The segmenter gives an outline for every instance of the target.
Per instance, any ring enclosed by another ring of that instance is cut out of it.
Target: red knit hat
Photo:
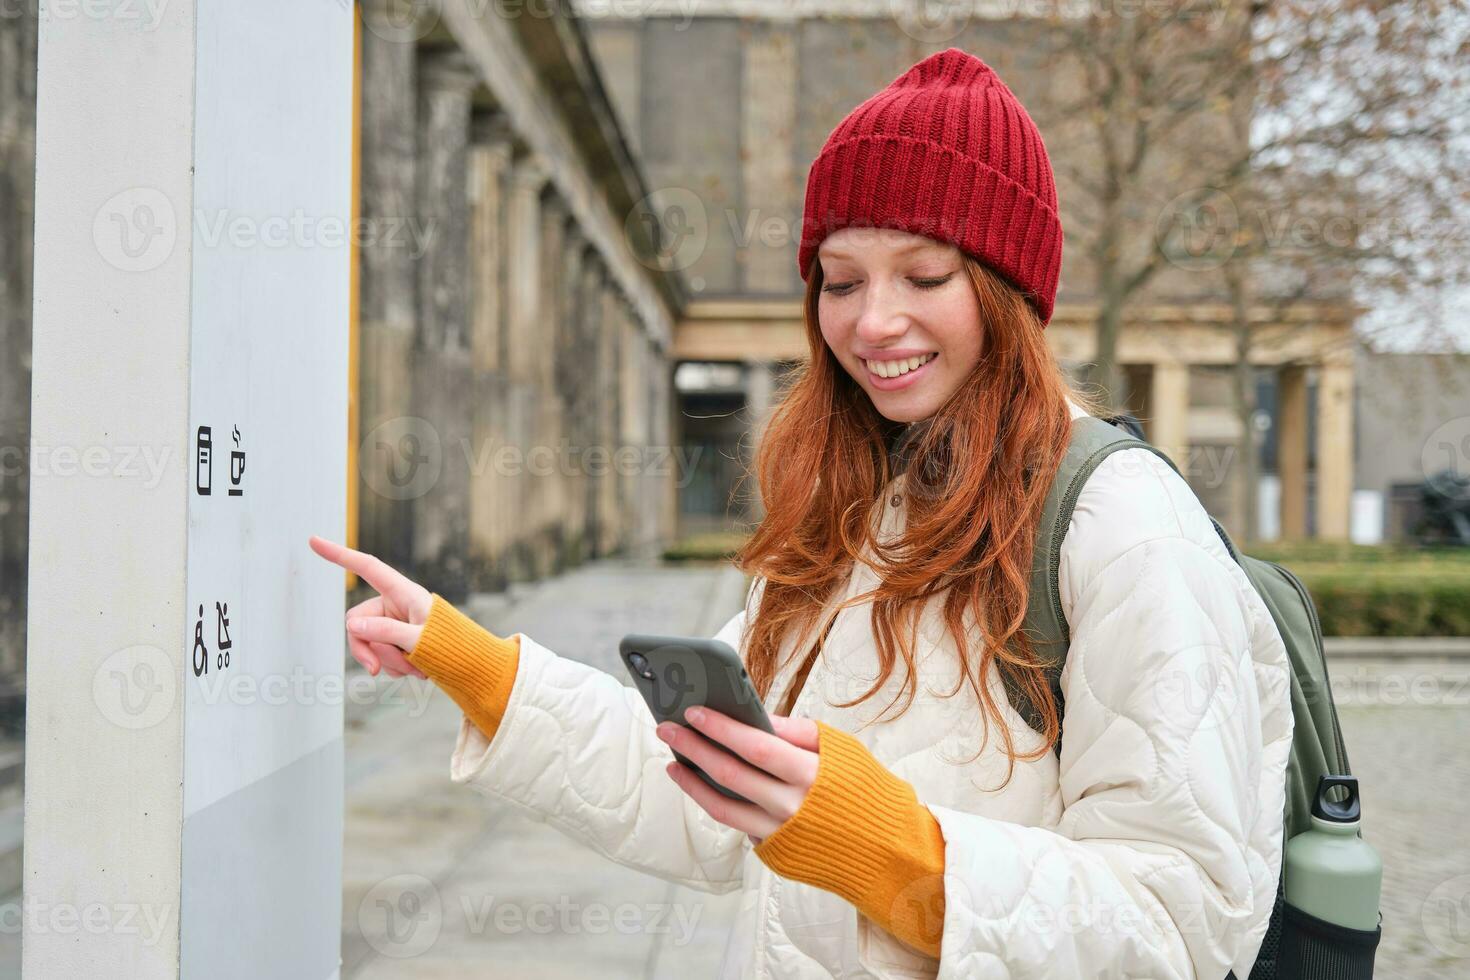
[[[804,281],[819,245],[828,234],[847,226],[900,229],[953,244],[987,264],[1026,294],[1045,326],[1051,318],[1060,272],[1063,238],[1053,173],[1039,130],[1013,93],[981,59],[953,46],[920,61],[853,110],[835,128],[809,169],[798,264]]]

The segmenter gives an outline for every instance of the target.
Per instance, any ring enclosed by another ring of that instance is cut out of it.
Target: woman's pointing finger
[[[414,582],[375,556],[345,546],[313,534],[309,540],[310,547],[318,555],[356,574],[384,597],[390,605],[404,612],[408,619],[421,623],[426,620],[433,596],[424,587]]]

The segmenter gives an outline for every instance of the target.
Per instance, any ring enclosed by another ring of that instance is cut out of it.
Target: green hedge
[[[1247,554],[1284,565],[1302,580],[1314,599],[1326,636],[1470,636],[1470,548],[1419,549],[1401,546],[1367,546],[1308,540],[1304,541],[1245,543],[1241,548]],[[667,550],[663,556],[669,561],[728,561],[747,537],[739,531],[693,535]]]
[[[1296,573],[1313,595],[1326,636],[1470,636],[1470,548],[1419,548],[1400,546],[1366,546],[1314,541],[1261,543],[1242,547],[1247,554],[1276,562]]]
[[[712,532],[685,537],[664,551],[662,556],[666,561],[685,562],[710,562],[730,560],[747,539],[749,535],[739,532]]]

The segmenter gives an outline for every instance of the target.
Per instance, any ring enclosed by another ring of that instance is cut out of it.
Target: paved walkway
[[[384,702],[395,689],[393,701],[349,711],[343,941],[343,980],[484,976],[528,978],[573,976],[691,978],[715,975],[738,895],[713,896],[676,886],[615,864],[528,817],[489,806],[483,796],[448,780],[448,764],[461,715],[450,699],[425,681],[380,681]],[[731,568],[654,568],[600,561],[559,577],[462,607],[490,628],[503,632],[522,631],[562,654],[618,673],[617,641],[628,631],[712,636],[744,600],[745,577]]]
[[[1470,975],[1470,825],[1464,809],[1470,793],[1470,662],[1459,660],[1393,661],[1336,661],[1329,664],[1351,766],[1360,781],[1364,839],[1378,849],[1385,863],[1381,906],[1383,935],[1376,959],[1375,979],[1385,980],[1461,980]]]
[[[344,980],[420,980],[470,977],[699,978],[715,974],[736,898],[694,892],[624,869],[522,815],[490,808],[480,794],[449,782],[448,764],[460,716],[452,701],[426,681],[377,679],[376,697],[348,701],[347,809],[342,940]],[[1335,660],[1331,671],[1353,768],[1363,781],[1366,837],[1385,857],[1384,934],[1375,975],[1383,980],[1470,977],[1470,825],[1462,811],[1470,786],[1470,660]],[[713,634],[743,599],[744,577],[729,568],[649,567],[600,561],[548,581],[466,603],[464,609],[495,630],[525,632],[565,655],[616,671],[616,640],[628,631]],[[0,978],[19,977],[20,935],[0,928]],[[0,907],[19,908],[19,893],[0,898]]]
[[[491,976],[705,977],[714,975],[733,910],[732,897],[693,892],[623,869],[522,815],[488,811],[482,796],[448,782],[447,764],[459,715],[442,692],[433,691],[425,707],[410,700],[365,711],[350,738],[344,922],[344,979]],[[1396,658],[1335,660],[1331,672],[1353,767],[1364,783],[1365,836],[1385,857],[1384,939],[1374,975],[1381,978],[1458,978],[1470,975],[1470,831],[1461,811],[1470,791],[1470,661]],[[493,629],[526,631],[562,654],[616,671],[616,640],[627,631],[712,634],[742,601],[744,578],[730,569],[652,568],[597,562],[509,597],[466,604],[466,609]]]

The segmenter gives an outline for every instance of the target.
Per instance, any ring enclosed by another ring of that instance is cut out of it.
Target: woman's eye
[[[938,277],[909,277],[916,287],[923,289],[932,289],[944,285],[953,277],[954,273]],[[854,282],[823,284],[822,291],[837,295],[844,295],[856,286]]]

